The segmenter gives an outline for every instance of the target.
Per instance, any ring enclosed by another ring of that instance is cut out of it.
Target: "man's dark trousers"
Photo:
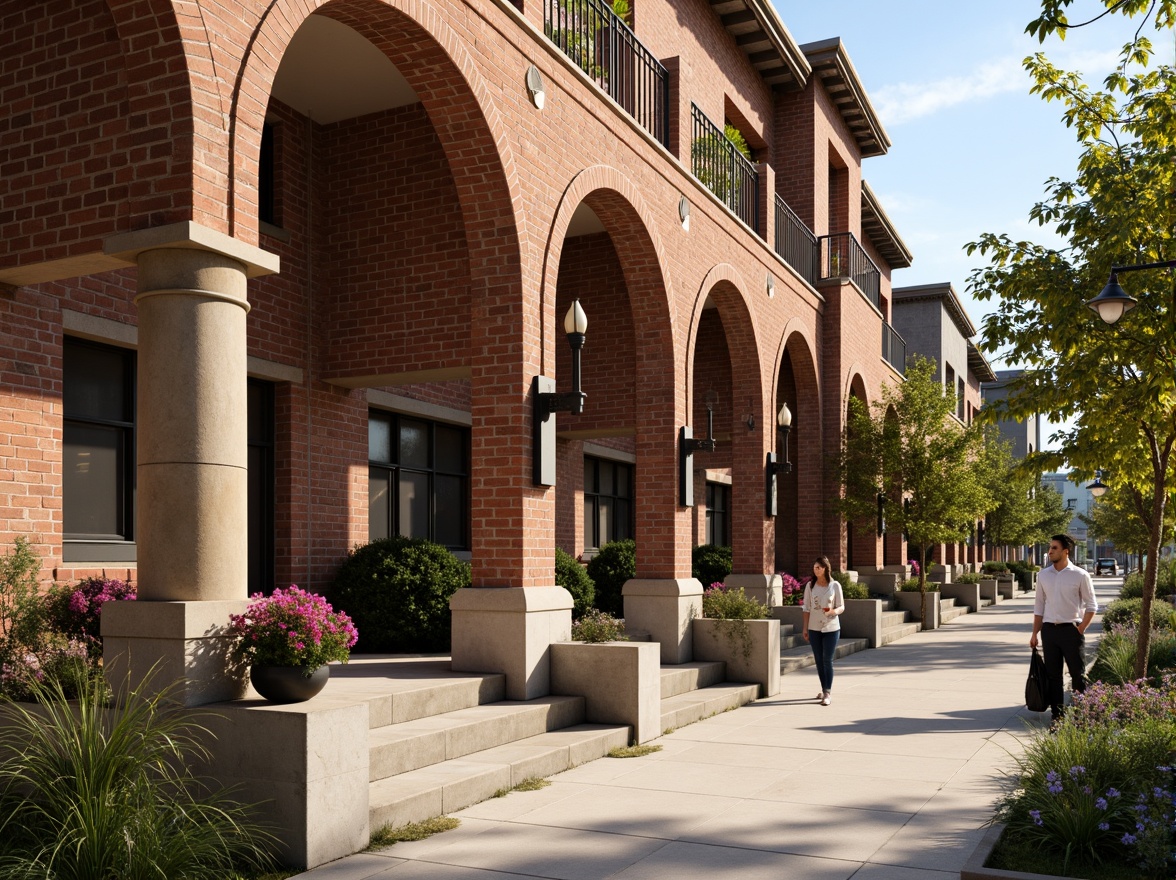
[[[1073,623],[1056,624],[1046,623],[1042,627],[1042,643],[1044,659],[1049,681],[1049,699],[1053,720],[1059,719],[1063,713],[1064,699],[1063,662],[1068,669],[1072,680],[1072,688],[1075,693],[1081,693],[1086,689],[1084,647],[1084,636]]]

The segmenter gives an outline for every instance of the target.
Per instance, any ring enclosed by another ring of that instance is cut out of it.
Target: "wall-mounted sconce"
[[[774,277],[769,273],[766,278],[766,291],[769,298],[774,298],[775,282]]]
[[[880,539],[884,535],[886,530],[885,515],[885,506],[886,496],[880,490],[877,494],[877,535]]]
[[[688,232],[690,227],[690,219],[691,209],[690,204],[685,196],[681,196],[679,203],[678,210],[681,224],[684,231]]]
[[[556,380],[542,376],[534,376],[532,383],[533,409],[533,481],[535,485],[546,486],[555,485],[556,458],[555,452],[556,440],[554,413],[565,412],[577,415],[582,414],[587,394],[581,390],[581,352],[586,338],[587,318],[577,298],[572,304],[565,317],[564,326],[571,352],[572,391],[564,393],[556,393]]]
[[[707,418],[707,439],[693,439],[691,426],[681,426],[679,436],[679,476],[680,504],[684,507],[694,507],[693,488],[693,468],[692,457],[694,452],[715,452],[717,443],[714,438],[713,419],[714,407],[718,400],[718,395],[712,390],[706,394]]]
[[[532,64],[527,70],[525,79],[528,93],[531,101],[538,110],[542,110],[545,104],[546,94],[545,84],[540,72],[536,66]]]
[[[778,461],[775,453],[768,452],[766,466],[766,515],[771,516],[777,515],[777,475],[790,473],[792,469],[792,464],[789,459],[789,439],[792,422],[792,413],[785,402],[777,415],[777,429],[780,436],[780,448],[782,449],[783,461]]]

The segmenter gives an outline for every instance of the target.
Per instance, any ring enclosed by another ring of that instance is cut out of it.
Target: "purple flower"
[[[1108,804],[1105,798],[1101,797],[1095,800],[1095,805],[1097,809],[1105,811],[1108,806]]]
[[[1052,770],[1047,773],[1046,778],[1046,782],[1057,782],[1060,778],[1059,774],[1055,771]]]
[[[1112,787],[1108,789],[1106,794],[1108,798],[1117,798],[1121,796],[1120,792],[1116,789]]]
[[[1136,843],[1136,837],[1129,833],[1125,833],[1122,837],[1120,842],[1125,845],[1132,845]]]
[[[1041,812],[1038,810],[1030,810],[1028,815],[1032,818],[1036,826],[1042,826],[1043,822],[1041,818]]]
[[[1072,766],[1070,769],[1070,776],[1075,779],[1079,776],[1085,773],[1085,766]]]
[[[1104,832],[1110,830],[1110,825],[1106,822],[1098,823],[1098,829]]]
[[[1063,790],[1063,785],[1059,782],[1055,783],[1052,783],[1047,786],[1048,792],[1054,795],[1060,794]]]

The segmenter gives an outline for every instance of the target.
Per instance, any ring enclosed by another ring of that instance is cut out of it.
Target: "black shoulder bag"
[[[1029,673],[1025,688],[1025,699],[1026,707],[1029,711],[1040,712],[1046,711],[1050,708],[1048,696],[1048,676],[1043,657],[1037,648],[1033,648]]]

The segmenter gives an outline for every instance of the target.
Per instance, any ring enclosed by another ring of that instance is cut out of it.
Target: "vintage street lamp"
[[[1086,487],[1096,499],[1101,497],[1105,494],[1109,487],[1101,481],[1102,472],[1100,468],[1096,472],[1095,480]]]
[[[784,461],[777,461],[776,453],[768,453],[766,467],[766,515],[771,516],[777,515],[777,474],[786,474],[792,472],[792,464],[789,459],[789,438],[792,421],[792,413],[785,402],[777,415],[776,423],[780,439],[779,447]]]
[[[707,437],[703,439],[693,439],[691,426],[681,426],[679,433],[679,490],[681,507],[690,507],[694,506],[693,491],[693,468],[692,457],[694,452],[715,452],[717,444],[714,436],[713,419],[714,407],[718,400],[718,394],[712,390],[706,393],[707,421]]]
[[[1137,301],[1126,293],[1118,281],[1118,274],[1126,272],[1165,268],[1176,268],[1176,259],[1143,264],[1123,266],[1112,266],[1108,282],[1099,295],[1089,301],[1085,304],[1096,312],[1105,323],[1113,325],[1129,311],[1137,305]]]
[[[532,381],[533,403],[533,480],[535,485],[550,486],[555,484],[556,441],[554,413],[563,412],[578,415],[583,413],[586,396],[581,387],[581,353],[586,337],[587,317],[578,300],[573,301],[565,317],[564,326],[571,352],[572,391],[557,394],[555,380],[544,376],[535,376]]]

